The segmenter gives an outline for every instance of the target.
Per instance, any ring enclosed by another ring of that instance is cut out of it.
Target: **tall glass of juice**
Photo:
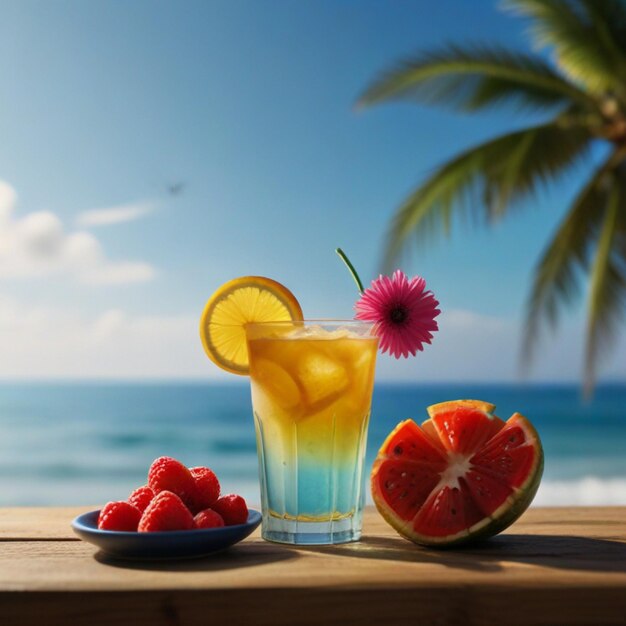
[[[256,432],[263,518],[262,535],[266,540],[295,544],[333,544],[359,540],[361,533],[364,493],[363,466],[374,379],[378,339],[373,333],[371,324],[352,321],[304,321],[250,324],[246,326],[253,410]]]

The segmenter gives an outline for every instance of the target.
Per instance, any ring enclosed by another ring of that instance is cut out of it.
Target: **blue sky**
[[[13,238],[13,248],[0,257],[0,327],[15,356],[0,363],[2,377],[211,377],[219,374],[202,356],[195,325],[207,296],[221,283],[237,275],[264,274],[285,283],[296,293],[308,317],[350,317],[356,293],[333,251],[341,244],[367,281],[377,274],[387,225],[400,201],[432,168],[462,148],[533,120],[501,110],[472,118],[415,105],[393,104],[355,113],[353,105],[358,94],[380,70],[420,49],[455,42],[486,40],[525,49],[524,24],[500,12],[492,1],[265,1],[103,2],[5,0],[0,7],[0,180],[4,181],[5,229]],[[381,377],[422,380],[515,378],[520,320],[533,266],[577,186],[573,177],[489,232],[463,231],[412,256],[402,269],[425,277],[444,307],[438,341],[416,362],[381,362]],[[579,373],[582,320],[575,312],[556,343],[546,343],[534,376],[543,379],[574,379]],[[626,379],[626,360],[618,355],[605,365],[604,377]],[[17,240],[40,244],[35,261],[15,244]],[[167,185],[184,180],[183,193],[169,196]]]

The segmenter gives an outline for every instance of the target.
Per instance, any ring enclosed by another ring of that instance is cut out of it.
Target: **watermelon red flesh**
[[[379,472],[379,480],[382,487],[382,496],[389,507],[401,518],[406,521],[413,519],[428,497],[440,481],[440,475],[441,469],[427,463],[423,464],[409,461],[396,460],[392,459],[384,462],[381,466]]]
[[[520,487],[527,478],[535,460],[536,452],[532,445],[527,444],[525,433],[522,428],[515,423],[504,428],[470,459],[471,464],[485,474],[491,474],[494,478],[514,487]]]
[[[491,438],[505,426],[503,421],[482,411],[459,406],[458,408],[441,412],[433,416],[430,421],[434,424],[440,439],[445,448],[460,454],[468,454],[479,450],[483,444]]]
[[[513,489],[507,485],[487,474],[477,470],[469,470],[464,477],[459,479],[462,485],[466,486],[470,493],[473,500],[482,512],[484,516],[489,516],[495,512],[513,493]]]
[[[480,511],[474,502],[467,488],[462,484],[458,487],[453,488],[446,486],[433,492],[428,500],[418,513],[413,522],[413,528],[418,534],[433,537],[444,537],[457,534],[473,526],[485,518],[484,514]]]
[[[437,447],[436,443],[431,440],[416,423],[411,420],[407,420],[398,426],[387,442],[386,449],[386,455],[390,458],[398,460],[402,459],[407,461],[434,464],[442,471],[448,464],[446,452],[441,446]]]
[[[400,425],[387,441],[381,450],[373,472],[374,499],[383,498],[385,507],[391,510],[393,514],[412,526],[414,532],[421,536],[442,537],[452,536],[470,528],[495,513],[506,501],[513,502],[516,488],[524,484],[535,466],[538,450],[528,438],[516,415],[506,423],[481,411],[462,407],[436,415],[424,424],[426,433],[411,420]],[[435,430],[441,439],[444,449],[432,441]]]

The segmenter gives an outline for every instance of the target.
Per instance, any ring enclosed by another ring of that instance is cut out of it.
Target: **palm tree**
[[[411,100],[419,103],[444,104],[465,112],[477,112],[498,105],[511,105],[549,112],[548,121],[491,139],[464,152],[439,167],[398,208],[388,234],[385,257],[388,268],[409,246],[422,238],[449,233],[452,223],[468,217],[487,225],[507,215],[535,193],[540,186],[556,181],[575,165],[590,165],[590,149],[601,143],[602,162],[588,177],[538,262],[528,300],[523,345],[523,363],[530,363],[538,338],[546,326],[555,329],[563,309],[571,305],[580,294],[583,281],[588,280],[584,384],[587,394],[593,390],[599,358],[610,351],[622,322],[626,297],[626,0],[508,0],[503,7],[528,19],[533,43],[552,50],[553,64],[542,57],[492,45],[450,46],[416,55],[377,78],[360,97],[358,106],[368,106],[391,100]]]

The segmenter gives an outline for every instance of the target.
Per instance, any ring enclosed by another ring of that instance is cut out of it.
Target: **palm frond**
[[[612,51],[615,56],[621,56],[626,58],[626,2],[623,0],[580,0],[586,11],[594,27],[598,37],[603,41],[606,48]]]
[[[580,281],[583,272],[588,271],[589,251],[594,241],[606,201],[606,192],[602,182],[606,174],[606,167],[602,166],[593,176],[578,195],[573,204],[541,258],[535,272],[534,282],[527,305],[526,321],[523,339],[522,359],[525,365],[529,364],[540,339],[543,322],[547,322],[553,329],[556,325],[561,307],[565,305],[571,305],[580,294]]]
[[[406,248],[412,236],[420,243],[437,235],[449,233],[455,218],[487,223],[500,217],[520,200],[533,194],[539,185],[548,184],[585,154],[591,138],[590,131],[583,125],[574,125],[564,116],[549,123],[507,134],[472,148],[440,167],[411,195],[397,211],[387,238],[384,266],[387,270]]]
[[[536,267],[534,282],[528,301],[522,353],[523,364],[528,365],[541,338],[544,324],[555,327],[562,309],[572,304],[580,296],[583,277],[591,271],[591,286],[589,292],[588,328],[585,362],[587,391],[593,387],[596,366],[602,349],[606,349],[615,331],[626,292],[626,216],[626,172],[617,175],[616,168],[623,156],[614,152],[594,174],[578,195]],[[618,244],[625,245],[621,251]]]
[[[531,35],[538,46],[551,48],[554,52],[556,63],[571,79],[583,83],[592,93],[601,94],[608,92],[626,94],[624,83],[626,79],[626,52],[623,38],[626,10],[623,3],[610,0],[505,0],[504,7],[529,18],[531,22]]]
[[[597,365],[600,357],[610,353],[614,342],[615,336],[623,317],[626,300],[626,275],[623,269],[623,262],[626,257],[620,257],[618,246],[618,239],[626,234],[624,227],[624,211],[626,207],[626,182],[615,174],[611,178],[604,218],[599,235],[597,249],[592,267],[588,300],[588,311],[585,356],[585,389],[587,396],[592,392],[595,382]]]
[[[412,100],[429,104],[444,104],[464,111],[474,111],[498,104],[504,103],[527,107],[541,108],[568,105],[575,103],[590,110],[597,110],[597,102],[589,95],[561,76],[539,57],[511,51],[500,47],[473,46],[464,48],[451,45],[439,50],[420,54],[383,74],[366,89],[357,102],[357,106],[367,106],[390,100]]]

